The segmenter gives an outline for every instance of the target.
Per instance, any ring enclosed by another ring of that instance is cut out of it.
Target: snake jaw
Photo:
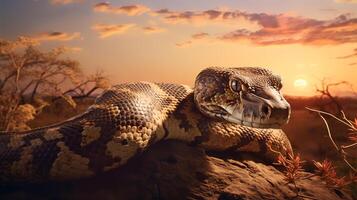
[[[280,102],[267,101],[263,98],[253,94],[246,94],[242,99],[241,103],[237,105],[223,106],[228,114],[224,116],[224,119],[230,122],[252,127],[255,128],[279,128],[288,122],[290,113],[290,107],[288,103],[284,99]]]
[[[223,119],[230,122],[251,127],[256,128],[279,128],[283,125],[288,122],[289,117],[290,113],[290,107],[283,97],[275,98],[280,100],[279,101],[273,100],[268,100],[254,94],[241,92],[239,95],[240,99],[239,101],[233,104],[229,103],[228,105],[206,104],[201,108],[204,108],[204,113],[208,113],[208,116]]]

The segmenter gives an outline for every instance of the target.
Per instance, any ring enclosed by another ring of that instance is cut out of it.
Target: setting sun
[[[296,79],[294,82],[294,87],[299,88],[306,88],[308,84],[308,82],[304,79]]]

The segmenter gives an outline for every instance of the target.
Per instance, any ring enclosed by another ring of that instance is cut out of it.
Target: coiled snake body
[[[20,133],[4,133],[0,135],[0,181],[56,180],[73,179],[91,176],[115,169],[124,164],[136,154],[146,149],[155,142],[166,139],[174,139],[186,141],[203,147],[210,150],[219,150],[234,149],[242,151],[254,151],[269,156],[275,155],[275,151],[285,154],[292,152],[289,141],[283,132],[278,128],[287,122],[290,114],[290,107],[280,92],[281,86],[281,79],[264,68],[207,68],[197,76],[194,89],[183,85],[163,83],[151,83],[145,82],[120,84],[111,88],[98,97],[93,105],[83,114],[56,125],[51,126]]]

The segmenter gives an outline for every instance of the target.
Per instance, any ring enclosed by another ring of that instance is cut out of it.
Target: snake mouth
[[[288,122],[290,114],[290,105],[284,109],[276,108],[272,108],[264,104],[255,103],[251,103],[245,102],[242,107],[241,105],[236,106],[225,106],[227,107],[219,106],[209,106],[209,109],[205,108],[205,113],[207,113],[211,116],[236,124],[254,128],[261,128],[265,129],[267,128],[278,129],[282,126]]]
[[[274,122],[270,123],[266,122],[267,123],[262,122],[258,122],[254,120],[249,120],[251,121],[245,120],[243,120],[235,118],[231,116],[222,116],[224,119],[228,121],[233,123],[238,124],[245,126],[248,126],[254,128],[273,128],[277,129],[281,127],[281,126],[285,124],[285,122]]]
[[[265,98],[258,96],[254,94],[246,94],[241,96],[240,103],[233,104],[227,105],[217,105],[209,104],[204,106],[204,112],[211,116],[233,123],[254,128],[273,128],[278,129],[289,121],[291,109],[289,104],[280,94],[276,94],[276,98]]]
[[[250,116],[241,118],[243,115],[239,114],[239,116],[235,115],[233,115],[228,112],[224,114],[222,113],[216,114],[218,113],[211,113],[217,118],[219,118],[232,123],[249,127],[266,129],[267,128],[278,129],[282,126],[288,122],[288,119],[265,119],[261,117],[255,117],[251,114]]]
[[[263,98],[254,94],[247,94],[241,96],[240,104],[236,105],[231,105],[224,107],[226,114],[221,117],[230,122],[238,124],[255,128],[279,128],[285,124],[289,121],[290,113],[291,112],[289,103],[279,94],[279,98],[268,98],[270,99]]]

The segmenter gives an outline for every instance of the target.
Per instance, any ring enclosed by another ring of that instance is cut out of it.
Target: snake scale
[[[225,68],[212,67],[202,70],[196,78],[194,89],[187,86],[178,84],[140,82],[119,84],[103,92],[85,112],[77,116],[55,125],[17,133],[1,133],[0,138],[0,182],[48,180],[62,180],[75,179],[97,175],[117,168],[123,165],[131,158],[149,147],[158,141],[170,139],[182,140],[209,150],[225,150],[250,151],[257,152],[267,157],[276,156],[276,151],[284,154],[292,153],[290,142],[280,127],[288,121],[290,113],[290,106],[280,92],[282,85],[280,77],[274,74],[269,70],[262,68],[245,67],[239,68]]]

